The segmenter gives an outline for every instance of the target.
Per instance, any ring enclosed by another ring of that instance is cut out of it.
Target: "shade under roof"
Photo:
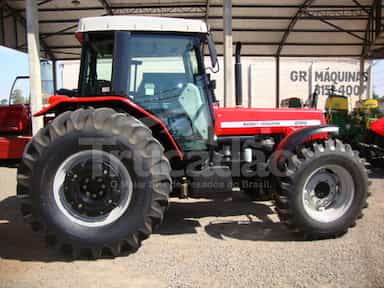
[[[286,0],[282,1],[274,0],[267,1],[253,0],[233,0],[232,4],[233,26],[233,42],[241,41],[243,45],[242,54],[249,56],[314,57],[329,57],[333,56],[379,58],[384,57],[384,39],[383,34],[384,28],[382,0]],[[127,1],[119,0],[81,0],[75,5],[73,0],[39,0],[39,17],[41,45],[42,52],[45,57],[59,60],[68,59],[78,59],[80,55],[80,46],[74,35],[79,18],[85,17],[107,15],[143,15],[203,19],[208,23],[217,47],[219,54],[223,54],[223,3],[219,0],[190,1],[186,0],[171,1],[157,0]],[[0,1],[3,8],[0,17],[6,28],[0,40],[3,45],[25,51],[24,27],[25,17],[25,0]],[[18,29],[11,29],[12,25]]]

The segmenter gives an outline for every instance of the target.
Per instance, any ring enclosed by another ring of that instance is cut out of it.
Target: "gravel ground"
[[[92,261],[79,261],[69,262],[59,254],[46,247],[43,241],[33,234],[20,217],[15,196],[15,169],[0,168],[0,288],[13,287],[103,287],[107,288],[120,287],[312,287],[384,287],[384,178],[384,172],[378,172],[371,177],[373,182],[369,208],[365,210],[365,217],[346,235],[338,239],[307,242],[294,240],[278,222],[270,202],[258,202],[190,200],[176,200],[172,202],[164,223],[159,231],[146,240],[138,252],[127,257]]]

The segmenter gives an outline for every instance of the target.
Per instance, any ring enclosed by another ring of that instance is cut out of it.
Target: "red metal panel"
[[[24,134],[30,132],[31,124],[31,120],[30,109],[28,105],[19,104],[17,105],[13,105],[0,107],[0,133],[13,133]]]
[[[32,136],[21,136],[19,137],[0,137],[0,158],[1,160],[10,159],[21,159],[24,151],[24,149],[27,144],[30,140]]]
[[[309,126],[313,126],[326,124],[324,114],[321,110],[311,109],[297,109],[287,108],[275,109],[253,108],[245,108],[239,107],[237,108],[215,108],[215,133],[217,136],[224,135],[243,135],[266,134],[282,134],[287,135],[298,129]]]
[[[383,136],[384,136],[384,118],[381,118],[375,121],[371,124],[370,129],[371,130],[377,134]]]

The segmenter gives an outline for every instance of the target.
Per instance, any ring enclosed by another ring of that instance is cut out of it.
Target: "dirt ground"
[[[295,240],[278,221],[269,202],[188,200],[173,200],[161,229],[144,242],[140,250],[135,254],[125,257],[92,261],[70,261],[48,247],[22,222],[15,197],[15,169],[0,168],[0,288],[14,287],[103,287],[107,288],[122,287],[315,287],[384,287],[384,171],[371,174],[373,195],[369,200],[369,208],[365,210],[365,217],[346,235],[338,239],[306,242]]]

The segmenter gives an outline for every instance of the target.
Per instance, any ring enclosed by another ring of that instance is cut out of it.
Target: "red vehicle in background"
[[[0,101],[0,160],[17,160],[21,159],[25,146],[31,138],[32,133],[31,116],[30,106],[29,105],[30,101],[29,76],[19,76],[14,81],[8,97]]]

